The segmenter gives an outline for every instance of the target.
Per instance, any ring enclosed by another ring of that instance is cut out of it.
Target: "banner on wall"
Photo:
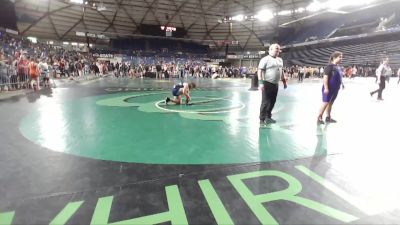
[[[10,29],[6,28],[6,32],[9,33],[16,35],[18,35],[18,31],[17,31]]]
[[[257,59],[261,58],[259,54],[245,54],[247,55],[243,55],[243,59]]]
[[[226,58],[229,59],[237,59],[240,57],[237,55],[227,55]]]
[[[225,62],[225,59],[210,59],[211,62],[217,62],[217,63],[221,62]]]
[[[93,57],[101,58],[105,58],[110,59],[114,58],[114,54],[99,53],[93,53]]]

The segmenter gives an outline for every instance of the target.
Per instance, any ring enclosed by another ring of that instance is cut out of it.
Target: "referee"
[[[280,46],[277,44],[272,44],[269,48],[269,55],[261,59],[258,68],[258,74],[259,84],[262,94],[262,99],[259,118],[260,120],[260,126],[264,126],[276,122],[272,117],[272,111],[274,107],[276,100],[278,91],[279,81],[280,80],[283,82],[285,90],[287,88],[287,84],[282,71],[283,65],[282,59],[278,56],[280,52]]]

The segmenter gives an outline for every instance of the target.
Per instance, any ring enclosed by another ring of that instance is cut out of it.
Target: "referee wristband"
[[[258,84],[259,82],[259,86],[260,84],[263,85],[264,84],[264,80],[259,80]]]

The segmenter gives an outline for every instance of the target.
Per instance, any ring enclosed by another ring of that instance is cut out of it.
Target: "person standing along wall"
[[[30,83],[31,87],[36,91],[39,91],[40,89],[40,77],[39,79],[40,73],[39,75],[38,61],[36,58],[32,58],[32,60],[29,64],[28,67],[29,65]]]

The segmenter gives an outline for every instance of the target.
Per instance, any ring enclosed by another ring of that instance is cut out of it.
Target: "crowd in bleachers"
[[[200,55],[180,54],[182,55],[163,53],[156,54],[143,52],[132,56],[124,56],[122,60],[114,63],[107,60],[100,61],[90,54],[71,50],[67,50],[59,46],[40,43],[34,43],[22,37],[3,34],[0,38],[0,90],[13,90],[29,88],[36,88],[40,90],[40,86],[51,86],[50,78],[66,77],[84,77],[89,74],[100,75],[111,75],[117,77],[142,78],[147,76],[159,78],[182,77],[210,78],[239,77],[246,77],[250,74],[256,74],[256,68],[251,68],[215,65],[206,63]],[[331,47],[300,48],[284,52],[283,57],[288,66],[284,71],[288,78],[295,78],[302,82],[304,78],[313,77],[322,77],[323,67],[327,65],[326,59],[333,50],[343,51],[344,56],[344,69],[346,77],[352,78],[358,76],[362,77],[375,76],[376,62],[380,58],[370,52],[383,52],[388,53],[392,63],[400,62],[398,51],[400,45],[399,41],[383,41],[373,43],[347,44]],[[397,64],[392,66],[394,77],[398,68]],[[375,64],[368,65],[362,64],[369,61]]]
[[[195,78],[224,78],[231,77],[233,78],[246,77],[256,72],[255,68],[237,67],[232,66],[228,67],[226,66],[210,65],[199,59],[190,59],[184,60],[180,59],[162,58],[156,56],[150,60],[142,59],[142,58],[129,61],[130,60],[114,63],[107,63],[107,71],[111,71],[115,77],[128,77],[133,78],[149,76],[152,77],[148,74],[153,74],[155,78],[169,78],[173,77],[184,78],[190,77]]]
[[[67,50],[60,46],[41,43],[33,43],[29,40],[19,36],[3,34],[0,37],[0,90],[4,91],[34,88],[39,90],[41,86],[51,86],[51,79],[62,77],[75,78],[85,77],[89,74],[94,74],[94,76],[105,75],[112,75],[116,77],[128,77],[133,78],[149,76],[150,73],[155,74],[157,78],[182,77],[213,78],[236,77],[243,77],[250,73],[255,73],[255,68],[235,67],[220,66],[208,64],[198,55],[183,54],[179,57],[173,54],[163,53],[153,54],[145,53],[134,56],[124,57],[121,61],[114,63],[107,60],[98,60],[90,54],[76,51],[77,50]]]
[[[63,76],[67,77],[78,76],[82,76],[88,73],[90,69],[96,71],[95,60],[87,55],[84,55],[76,51],[68,51],[60,47],[41,43],[33,43],[29,40],[18,36],[13,36],[6,34],[2,34],[0,38],[0,86],[1,90],[11,90],[31,88],[35,88],[39,90],[41,86],[49,86],[50,77]]]

